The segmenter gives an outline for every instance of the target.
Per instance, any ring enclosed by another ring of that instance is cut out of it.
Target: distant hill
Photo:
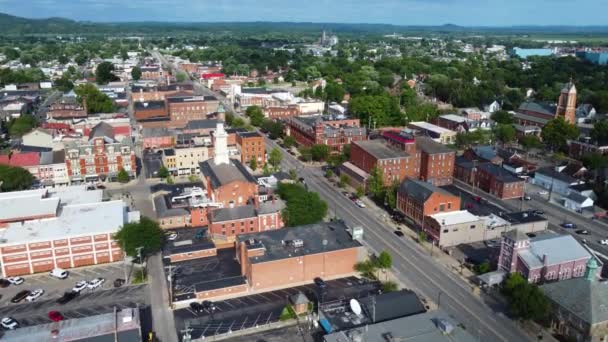
[[[584,27],[568,26],[524,26],[502,27],[466,27],[453,24],[449,24],[434,26],[405,26],[386,24],[364,24],[285,22],[220,22],[216,23],[202,22],[138,22],[100,23],[76,21],[63,18],[31,19],[0,13],[0,32],[7,35],[24,34],[109,34],[158,33],[159,28],[163,28],[163,33],[207,31],[216,32],[236,31],[259,32],[281,31],[290,32],[311,32],[323,30],[327,30],[337,33],[374,33],[378,34],[397,33],[479,33],[530,34],[535,33],[558,34],[608,34],[608,26],[588,26]]]

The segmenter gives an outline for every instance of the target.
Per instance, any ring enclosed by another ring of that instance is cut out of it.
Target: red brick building
[[[210,160],[200,163],[200,169],[205,187],[207,191],[207,195],[213,202],[222,203],[224,207],[239,206],[247,204],[256,201],[258,193],[258,186],[256,180],[249,173],[239,160],[229,159],[229,163],[215,164],[215,158]]]
[[[420,167],[419,163],[420,159],[420,155],[415,150],[413,155],[409,154],[404,151],[388,147],[382,141],[376,140],[360,141],[351,143],[351,163],[368,173],[371,173],[374,167],[379,168],[383,177],[385,185],[389,185],[395,182],[400,182],[407,177],[416,179],[419,177]]]
[[[141,76],[140,79],[143,80],[156,80],[165,77],[165,74],[163,70],[160,66],[156,65],[152,65],[150,66],[141,66],[140,68],[141,72]]]
[[[87,116],[86,108],[77,101],[76,97],[62,97],[51,105],[49,109],[47,114],[50,119],[58,120],[62,120],[78,118],[86,118]]]
[[[122,168],[132,177],[136,176],[136,162],[135,153],[130,138],[125,138],[121,141],[115,140],[112,126],[102,122],[92,129],[87,142],[73,142],[66,145],[65,149],[66,153],[65,160],[67,168],[67,172],[71,182],[78,182],[102,179],[106,177],[115,177]]]
[[[422,225],[425,217],[431,215],[443,212],[459,211],[461,206],[461,201],[460,197],[454,195],[444,190],[429,183],[418,180],[407,179],[399,186],[397,197],[397,209],[417,224]]]
[[[240,153],[241,157],[241,163],[245,165],[249,165],[251,159],[255,159],[257,164],[257,168],[263,168],[266,162],[266,156],[264,138],[259,133],[255,132],[238,132],[236,136],[236,141],[239,148]]]
[[[521,198],[524,194],[524,180],[518,177],[501,167],[491,163],[486,162],[482,163],[478,163],[461,158],[458,158],[456,162],[454,177],[462,181],[474,186],[499,198],[504,199]]]
[[[270,119],[283,119],[293,117],[299,115],[299,111],[297,106],[276,106],[272,107],[267,107],[263,109],[265,116]]]
[[[165,101],[151,101],[147,102],[134,102],[134,115],[136,120],[140,121],[152,119],[169,119],[169,117]]]
[[[173,96],[166,99],[167,103],[168,113],[171,121],[171,125],[175,127],[182,127],[186,125],[188,121],[206,119],[208,114],[217,112],[219,107],[219,100],[213,96]]]
[[[424,181],[429,182],[437,186],[447,185],[452,184],[452,180],[455,161],[455,151],[439,143],[428,137],[416,137],[416,146],[420,153],[420,179]]]
[[[44,190],[4,193],[0,194],[0,204],[11,217],[4,217],[14,223],[4,223],[0,228],[1,241],[0,246],[0,259],[3,277],[22,275],[49,271],[55,268],[68,268],[105,263],[122,260],[123,254],[117,243],[113,239],[113,235],[126,223],[139,219],[139,212],[127,213],[125,204],[121,201],[101,201],[101,191],[88,191],[83,187],[67,187],[59,190],[55,188],[53,195]],[[44,221],[37,219],[44,217]]]
[[[331,153],[340,153],[344,145],[348,145],[352,142],[367,140],[367,131],[365,127],[360,127],[359,119],[341,119],[335,120],[329,119],[319,116],[313,117],[294,117],[286,119],[286,135],[293,136],[299,145],[307,146],[311,146],[315,144],[329,145]]]
[[[266,231],[279,229],[284,226],[281,216],[281,210],[285,207],[282,201],[267,201],[259,204],[257,208],[253,205],[247,205],[230,208],[209,209],[209,232],[212,237],[218,237],[230,241],[234,241],[234,237],[241,234],[257,233]]]
[[[354,271],[354,265],[365,258],[366,254],[365,250],[361,243],[353,238],[342,223],[332,222],[301,226],[253,234],[245,234],[237,237],[236,256],[241,266],[241,273],[247,280],[250,290],[254,291],[291,286],[295,284],[310,283],[317,277],[328,279],[351,275]]]
[[[142,145],[144,149],[148,148],[153,149],[169,148],[175,146],[176,133],[166,128],[145,128],[145,126],[142,130],[143,145]]]

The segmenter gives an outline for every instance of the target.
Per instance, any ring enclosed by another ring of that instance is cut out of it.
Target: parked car
[[[49,319],[50,319],[54,322],[58,322],[63,320],[64,318],[60,312],[56,311],[50,311],[48,314]]]
[[[532,200],[531,199],[531,197],[529,196],[523,196],[523,200],[528,201]]]
[[[1,280],[0,278],[0,288],[4,288],[8,287],[11,283],[6,279],[2,278]]]
[[[315,279],[314,277],[314,283],[320,288],[326,288],[327,286],[326,282],[322,279],[320,277],[316,277]]]
[[[357,206],[359,206],[361,208],[366,208],[366,206],[364,202],[360,200],[357,199],[355,202]]]
[[[608,239],[604,239],[602,240],[601,240],[598,242],[602,245],[608,245]]]
[[[564,222],[560,225],[564,228],[568,229],[572,229],[576,228],[576,225],[572,223],[568,222]]]
[[[542,190],[537,192],[539,193],[537,194],[542,195],[548,195],[548,191],[544,190]]]
[[[118,278],[116,279],[115,279],[114,283],[114,287],[116,287],[116,288],[120,287],[126,283],[125,279]]]
[[[13,330],[19,327],[19,324],[14,318],[10,317],[5,317],[1,319],[0,323],[4,329],[9,330]]]
[[[197,302],[191,302],[189,306],[191,310],[195,313],[200,313],[204,312],[204,306]]]
[[[167,239],[171,241],[176,240],[178,236],[178,233],[174,232],[172,232],[168,234]]]
[[[56,302],[59,304],[65,304],[77,297],[79,294],[79,292],[71,291],[66,291],[63,296],[59,298]]]
[[[19,285],[23,283],[24,283],[24,279],[21,277],[7,277],[9,278],[5,278],[13,285]]]
[[[30,302],[34,301],[44,294],[45,291],[42,289],[38,289],[31,291],[31,292],[26,298],[25,297],[26,301]]]
[[[60,268],[54,268],[53,270],[49,272],[49,275],[60,279],[65,279],[68,277],[69,273],[69,272]]]
[[[26,297],[30,295],[30,291],[28,290],[23,290],[19,292],[11,299],[12,304],[13,303],[18,303],[25,299]]]
[[[105,280],[106,279],[98,277],[100,278],[96,278],[88,282],[87,287],[92,290],[97,288],[101,286],[105,281]]]
[[[404,233],[402,231],[398,230],[396,230],[395,232],[394,230],[395,235],[397,235],[399,237],[404,237]]]
[[[575,231],[577,232],[575,233],[582,235],[589,235],[589,232],[586,230],[580,229]]]
[[[540,210],[533,210],[533,213],[537,215],[544,215],[544,211]]]
[[[80,292],[86,288],[87,288],[88,284],[87,281],[80,281],[75,284],[75,285],[72,289],[72,291],[76,292]]]
[[[217,310],[216,309],[216,307],[214,303],[208,300],[206,300],[202,302],[202,305],[205,310],[209,312]]]

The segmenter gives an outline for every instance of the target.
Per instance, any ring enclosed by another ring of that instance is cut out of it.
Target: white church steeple
[[[227,139],[228,135],[224,128],[223,122],[218,122],[216,127],[215,136],[215,152],[214,161],[215,165],[229,164],[229,155],[227,145]]]

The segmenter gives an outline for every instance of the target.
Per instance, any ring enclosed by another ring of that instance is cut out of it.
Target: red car
[[[60,312],[56,311],[50,311],[48,314],[49,319],[50,319],[55,322],[58,322],[63,320],[64,318]]]

